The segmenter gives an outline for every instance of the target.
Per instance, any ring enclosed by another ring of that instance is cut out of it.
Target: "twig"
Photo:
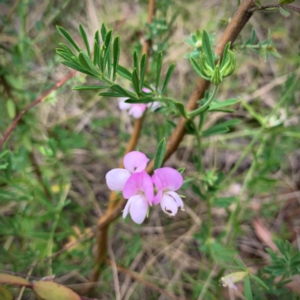
[[[77,71],[73,70],[75,71],[72,71],[62,79],[53,86],[52,88],[45,92],[28,105],[25,109],[20,112],[6,131],[3,135],[3,137],[0,142],[0,148],[1,148],[11,133],[14,129],[25,113],[42,101],[43,99],[51,93],[56,90],[60,87],[67,81],[75,75]]]
[[[249,10],[247,11],[252,12],[260,10],[264,10],[272,8],[278,8],[282,7],[286,9],[290,9],[295,11],[299,13],[300,13],[300,7],[295,6],[287,4],[267,4],[269,5],[264,5],[260,7],[257,6],[249,9]]]

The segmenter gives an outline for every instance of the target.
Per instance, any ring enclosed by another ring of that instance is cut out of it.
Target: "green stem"
[[[200,114],[200,113],[205,111],[208,108],[212,101],[215,97],[217,93],[219,85],[215,85],[212,94],[211,93],[210,97],[206,102],[206,103],[194,110],[190,112],[188,112],[188,117],[191,118],[195,117],[195,116]]]

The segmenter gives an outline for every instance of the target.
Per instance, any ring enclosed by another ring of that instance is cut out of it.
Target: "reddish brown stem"
[[[47,96],[51,93],[56,90],[60,87],[67,81],[75,75],[77,71],[72,71],[52,87],[52,88],[45,92],[28,105],[25,109],[20,112],[6,131],[3,135],[3,137],[0,142],[0,148],[1,148],[11,133],[14,129],[25,113],[27,113],[31,108],[35,106],[39,103]]]

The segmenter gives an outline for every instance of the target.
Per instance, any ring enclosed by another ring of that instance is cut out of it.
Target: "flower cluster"
[[[176,215],[179,206],[183,211],[184,207],[183,202],[179,195],[174,191],[178,190],[182,185],[183,181],[182,175],[175,169],[167,167],[156,169],[152,177],[146,173],[145,169],[149,160],[144,153],[137,151],[133,151],[125,155],[123,162],[125,169],[117,168],[110,171],[106,174],[106,182],[109,188],[113,191],[119,191],[123,193],[124,198],[128,200],[123,212],[123,218],[125,218],[129,212],[134,223],[140,224],[144,221],[148,212],[149,206],[160,204],[163,211],[172,216]],[[156,196],[154,192],[154,185],[156,189]]]

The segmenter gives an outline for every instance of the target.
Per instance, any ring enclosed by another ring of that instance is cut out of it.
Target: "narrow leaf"
[[[205,30],[203,30],[202,37],[202,42],[203,52],[205,53],[207,61],[210,66],[210,67],[214,69],[214,56],[213,52],[211,48],[211,45],[209,36]]]
[[[216,102],[212,103],[209,108],[208,111],[213,111],[217,109],[222,108],[224,107],[233,105],[239,102],[241,102],[237,99],[231,98],[233,99],[228,99],[224,101],[218,103]]]
[[[137,53],[135,50],[133,54],[133,61],[135,70],[136,68],[137,73],[139,73],[139,63]]]
[[[71,68],[80,72],[94,77],[94,74],[91,72],[83,68],[79,65],[73,62],[68,61],[64,60],[66,61],[61,61],[61,63]]]
[[[171,64],[169,68],[168,69],[165,79],[164,84],[163,82],[162,94],[164,94],[165,90],[166,90],[171,77],[173,73],[175,68],[175,64]]]
[[[63,43],[59,43],[59,44],[63,49],[64,51],[72,56],[76,56],[68,46]]]
[[[90,58],[91,56],[90,48],[88,40],[87,35],[84,28],[80,22],[79,25],[79,31],[82,38],[86,47],[87,53]]]
[[[289,4],[294,2],[296,0],[280,0],[279,3],[280,4]]]
[[[155,85],[155,90],[157,91],[159,84],[160,80],[160,76],[162,67],[162,53],[161,51],[158,55],[157,60],[156,72]]]
[[[145,97],[141,98],[138,98],[140,99],[134,98],[130,98],[125,101],[127,103],[149,103],[154,102],[155,98],[154,100],[153,97]]]
[[[179,102],[177,102],[175,103],[176,107],[180,113],[182,117],[183,116],[185,118],[187,118],[187,113],[185,108],[183,104]]]
[[[117,80],[116,79],[116,76],[119,62],[120,54],[120,39],[118,35],[114,40],[113,45],[113,81]]]
[[[140,90],[141,92],[144,84],[144,79],[146,71],[146,54],[143,54],[141,59],[140,68]]]
[[[104,42],[106,38],[107,29],[106,28],[104,23],[102,23],[101,28],[101,33],[102,41]]]
[[[113,97],[120,98],[122,97],[123,99],[124,95],[122,94],[111,92],[103,92],[98,94],[99,96],[108,97]]]
[[[77,51],[80,51],[80,48],[79,47],[75,42],[69,33],[63,28],[59,26],[57,26],[58,31],[64,36]]]
[[[232,43],[228,42],[225,47],[224,49],[222,58],[221,63],[220,69],[224,68],[223,67],[226,63],[229,58],[228,51],[230,50],[230,46],[231,44]]]
[[[163,138],[158,145],[155,156],[154,163],[154,170],[155,170],[161,167],[163,163],[164,158],[166,151],[166,140],[167,139]]]
[[[93,86],[76,86],[71,89],[75,90],[99,90],[108,88],[111,86],[100,86],[97,85]]]
[[[128,70],[124,67],[120,65],[118,65],[117,70],[117,74],[118,74],[122,77],[131,81],[132,74],[131,74],[129,70]]]
[[[115,84],[110,87],[110,88],[116,92],[123,95],[123,97],[128,97],[136,99],[136,95],[133,93],[121,87],[120,85]]]
[[[251,274],[249,274],[251,278],[258,282],[261,286],[268,290],[269,290],[269,287],[258,277],[257,276],[250,273]]]
[[[99,30],[98,32],[97,30],[94,37],[94,57],[93,61],[94,65],[99,65],[100,46]]]
[[[135,91],[138,96],[140,95],[139,84],[139,79],[137,74],[137,70],[135,69],[134,68],[132,75],[132,80],[133,86]]]
[[[226,208],[230,206],[236,199],[235,197],[222,197],[224,198],[219,198],[215,199],[214,204],[214,206],[222,208]]]
[[[99,72],[97,71],[89,57],[84,52],[80,52],[78,56],[78,57],[80,63],[84,68],[88,70],[92,73],[96,75],[99,75]]]
[[[200,76],[206,80],[208,80],[209,82],[210,79],[204,75],[201,71],[199,66],[196,60],[192,57],[191,56],[190,61],[192,65],[192,66],[199,76]]]
[[[111,30],[106,33],[106,35],[104,45],[105,46],[104,49],[104,63],[103,61],[104,67],[104,71],[105,69],[105,68],[108,62],[108,56],[110,55],[110,51],[111,51],[110,47],[112,36],[112,30]]]
[[[242,262],[238,259],[235,257],[233,258],[235,262],[242,270],[246,270],[246,268]]]
[[[246,276],[244,282],[244,294],[247,300],[253,300],[252,292],[250,282],[249,276]]]

